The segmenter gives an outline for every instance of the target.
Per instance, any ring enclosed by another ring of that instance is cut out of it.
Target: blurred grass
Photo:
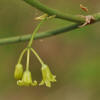
[[[99,100],[100,98],[100,94],[99,96],[100,90],[100,36],[100,28],[99,30],[100,23],[95,24],[63,34],[45,39],[40,40],[36,40],[33,46],[37,51],[45,62],[49,65],[53,73],[57,75],[57,83],[53,84],[52,88],[51,89],[44,87],[35,87],[25,88],[27,87],[19,88],[16,84],[16,80],[14,80],[13,75],[14,68],[20,54],[20,53],[27,43],[20,43],[8,45],[0,46],[0,99],[3,100],[18,100],[16,99],[23,100],[31,100],[35,99],[40,100],[49,100],[53,99],[58,100],[62,99],[67,100],[65,99],[72,100]],[[20,0],[0,0],[0,38],[21,35],[31,33],[37,24],[37,22],[33,20],[37,16],[41,15],[41,13],[37,10],[36,9],[31,7],[22,1]],[[68,1],[64,0],[50,0],[44,1],[46,0],[41,0],[41,2],[53,8],[57,9],[66,13],[77,14],[75,15],[81,14],[85,14],[86,16],[86,13],[82,11],[79,7],[80,3],[88,7],[89,9],[89,13],[87,14],[98,12],[100,8],[99,5],[100,1],[98,0],[76,0],[72,0]],[[57,19],[53,19],[49,21],[48,21],[41,27],[40,32],[49,30],[72,24],[69,22]],[[32,71],[33,79],[41,80],[40,65],[34,56],[31,57],[30,67]],[[23,60],[24,66],[26,62],[26,57]],[[94,5],[95,2],[95,7]]]

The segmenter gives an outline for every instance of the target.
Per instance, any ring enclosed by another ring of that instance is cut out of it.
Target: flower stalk
[[[21,52],[18,62],[20,64],[22,59],[24,55],[27,50],[27,48],[26,48]]]
[[[29,65],[30,53],[30,49],[28,49],[27,52],[27,61],[26,66],[26,70],[29,70]]]
[[[39,24],[36,28],[32,34],[32,36],[29,42],[28,47],[31,47],[33,41],[36,34],[40,27],[46,19],[45,17]]]
[[[33,53],[37,58],[41,65],[45,64],[44,63],[43,61],[38,54],[32,47],[31,50]]]

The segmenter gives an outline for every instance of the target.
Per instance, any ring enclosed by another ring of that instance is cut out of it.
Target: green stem
[[[65,32],[71,31],[75,29],[76,29],[80,28],[78,27],[81,23],[77,24],[76,24],[69,26],[63,27],[58,29],[47,32],[39,33],[41,34],[35,34],[37,35],[33,38],[35,39],[39,39],[52,36]],[[0,45],[8,44],[21,42],[28,41],[31,37],[32,35],[31,34],[29,35],[18,36],[6,38],[2,39],[0,39]],[[95,18],[94,23],[96,22],[99,22],[100,20],[100,13],[95,13],[97,14],[91,15]],[[29,2],[30,2],[30,3],[28,4],[35,6],[33,5],[36,5],[32,3],[32,4],[31,3],[32,1],[35,1],[33,0],[30,1],[30,0],[24,0],[24,1]],[[38,9],[43,9],[41,7]],[[52,15],[56,15],[57,18],[57,15],[55,14]],[[90,23],[89,25],[91,25]]]
[[[34,38],[35,40],[38,39],[44,38],[57,35],[62,33],[67,32],[80,28],[79,25],[80,27],[81,23],[76,23],[78,24],[72,24],[74,25],[67,26],[57,29],[46,32],[41,32],[43,33],[36,34]],[[28,35],[18,36],[12,37],[1,39],[0,40],[0,45],[9,44],[11,44],[14,43],[12,44],[26,41],[29,41],[32,36],[32,34],[30,34]],[[94,14],[95,21],[93,21],[95,22],[87,25],[90,25],[96,23],[100,21],[100,13],[96,13],[98,14]],[[85,25],[84,27],[86,27]]]
[[[37,0],[24,0],[25,2],[32,6],[45,13],[46,13],[51,16],[52,15],[56,15],[56,18],[62,19],[74,22],[83,23],[85,22],[85,19],[80,16],[76,15],[74,15],[63,13],[54,9],[50,8],[47,6],[43,4]],[[93,16],[95,19],[95,21],[99,21],[100,19],[100,13],[98,13],[90,15]]]
[[[19,58],[18,63],[21,63],[21,61],[25,52],[27,51],[27,48],[25,48],[21,53],[20,57]]]
[[[29,64],[30,52],[30,48],[28,48],[27,53],[27,61],[26,66],[26,70],[29,70]]]
[[[33,53],[37,58],[41,64],[42,66],[44,64],[43,60],[42,60],[35,50],[32,48],[31,49],[31,50]]]
[[[34,40],[40,39],[53,36],[66,32],[67,32],[71,31],[80,27],[77,27],[81,24],[72,24],[74,25],[67,26],[57,29],[46,32],[43,32],[35,35]],[[12,37],[1,39],[0,40],[0,45],[9,44],[19,43],[22,42],[29,41],[32,36],[32,34],[27,35],[19,36]]]
[[[45,20],[44,18],[38,25],[35,29],[33,33],[32,32],[32,36],[29,42],[28,47],[31,47],[32,43],[34,39],[34,37],[39,29],[41,25]]]
[[[45,13],[46,13],[51,16],[52,15],[56,15],[56,18],[58,18],[70,21],[75,22],[84,22],[85,20],[85,19],[80,17],[80,16],[68,14],[65,14],[54,9],[50,8],[47,6],[43,4],[37,0],[24,0],[25,2],[34,7]]]

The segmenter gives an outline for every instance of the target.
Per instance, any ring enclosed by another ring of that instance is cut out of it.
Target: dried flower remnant
[[[35,18],[35,20],[41,20],[48,19],[46,20],[51,19],[52,19],[56,17],[56,15],[49,16],[48,14],[43,14],[43,15]]]
[[[84,6],[81,4],[80,3],[80,7],[83,11],[88,12],[88,8]]]
[[[35,20],[43,20],[48,17],[48,14],[44,14],[40,16],[35,18]]]
[[[81,17],[85,18],[85,23],[78,27],[83,27],[87,25],[92,23],[93,21],[94,23],[95,18],[94,17],[90,15],[86,16],[81,15]]]

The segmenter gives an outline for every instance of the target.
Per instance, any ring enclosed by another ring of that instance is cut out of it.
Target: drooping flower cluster
[[[48,17],[48,15],[46,14],[44,15],[39,17],[36,19],[41,19],[41,21],[38,25],[34,31],[30,40],[28,44],[27,48],[24,49],[21,54],[19,58],[18,63],[15,67],[15,69],[14,76],[16,80],[17,78],[17,85],[20,86],[36,86],[38,84],[36,80],[32,81],[32,77],[31,73],[29,69],[29,65],[30,51],[32,51],[32,52],[37,58],[41,64],[42,78],[43,78],[41,82],[40,81],[39,85],[44,85],[44,83],[47,87],[51,87],[51,82],[56,82],[56,76],[52,74],[48,66],[49,65],[44,64],[44,63],[35,50],[31,47],[34,39],[34,37],[40,27],[43,22],[49,18],[54,18],[54,16],[52,17]],[[22,66],[21,61],[26,51],[27,51],[27,55],[26,68],[24,72],[23,68],[23,64]]]
[[[38,85],[37,81],[36,80],[32,81],[32,77],[31,73],[29,69],[29,54],[30,50],[32,51],[40,62],[42,66],[41,67],[42,78],[43,78],[41,82],[40,81],[39,86],[44,85],[44,83],[47,87],[51,87],[51,82],[56,82],[56,76],[52,74],[48,66],[49,65],[44,64],[40,57],[39,56],[33,48],[32,47],[29,51],[29,49],[25,50],[27,51],[27,62],[25,71],[24,72],[23,65],[19,62],[21,62],[21,60],[20,58],[20,60],[16,66],[15,65],[15,69],[14,76],[16,80],[17,78],[17,85],[20,86],[34,86]],[[23,55],[21,55],[21,57],[22,59],[22,57],[24,54],[22,51]]]

